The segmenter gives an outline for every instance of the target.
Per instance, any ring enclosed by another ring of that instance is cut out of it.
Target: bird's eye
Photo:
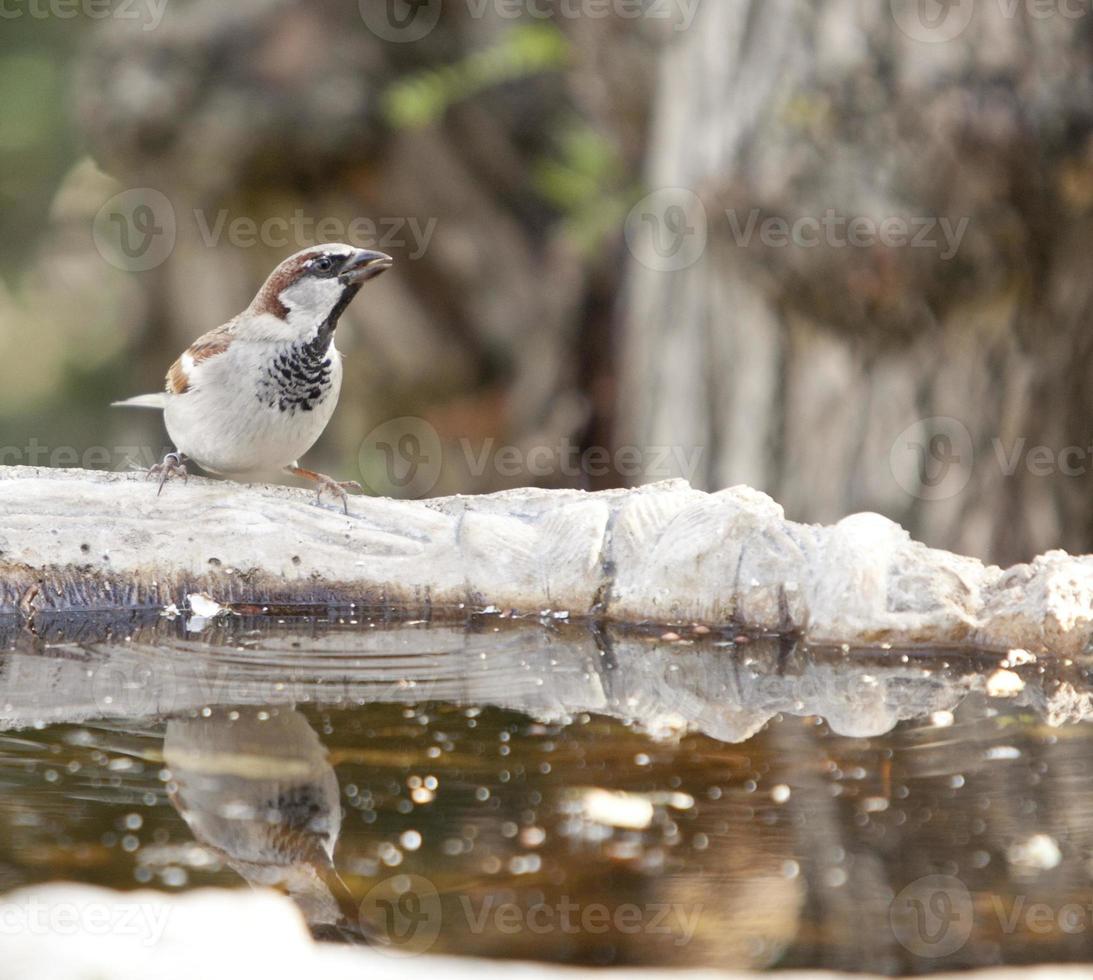
[[[314,267],[318,272],[327,273],[331,271],[334,266],[334,262],[332,258],[328,256],[323,256],[315,260]]]

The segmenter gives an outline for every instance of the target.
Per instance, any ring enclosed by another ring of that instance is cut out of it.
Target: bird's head
[[[318,330],[332,332],[339,318],[365,282],[392,268],[393,259],[387,254],[342,244],[328,244],[303,250],[282,262],[269,277],[249,307],[252,314],[270,316],[283,323],[294,336],[307,336]]]

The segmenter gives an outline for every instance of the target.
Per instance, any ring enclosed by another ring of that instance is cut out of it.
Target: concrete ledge
[[[745,487],[707,495],[680,481],[600,494],[525,489],[486,497],[457,497],[417,502],[355,497],[347,517],[338,506],[315,506],[313,494],[300,490],[191,479],[188,484],[169,484],[161,497],[140,475],[31,468],[0,468],[0,613],[27,618],[47,610],[182,605],[188,593],[205,592],[223,603],[354,603],[397,607],[417,616],[486,605],[532,613],[547,610],[617,622],[735,624],[759,630],[800,632],[811,644],[962,644],[1072,656],[1086,649],[1093,629],[1093,559],[1052,553],[1007,571],[918,544],[899,526],[875,514],[855,515],[830,528],[788,522],[774,500]]]

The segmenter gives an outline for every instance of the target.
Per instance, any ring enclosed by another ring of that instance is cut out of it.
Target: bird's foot
[[[322,496],[325,491],[340,500],[347,515],[348,515],[348,491],[364,494],[364,488],[358,483],[354,481],[340,482],[323,474],[296,466],[285,468],[288,473],[316,484],[317,495],[315,504],[321,504]]]
[[[157,497],[161,494],[166,483],[172,478],[181,477],[184,482],[188,482],[189,473],[185,465],[185,456],[181,453],[175,452],[167,455],[162,462],[153,466],[147,470],[147,479],[158,478],[159,482]]]

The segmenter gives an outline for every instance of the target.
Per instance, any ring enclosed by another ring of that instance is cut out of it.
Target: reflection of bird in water
[[[210,848],[252,885],[280,889],[297,903],[316,937],[363,941],[356,903],[334,868],[333,857],[342,819],[338,782],[323,745],[304,717],[291,708],[259,712],[253,708],[230,712],[220,709],[208,717],[170,720],[167,727],[163,753],[174,785],[170,798],[198,841]]]

